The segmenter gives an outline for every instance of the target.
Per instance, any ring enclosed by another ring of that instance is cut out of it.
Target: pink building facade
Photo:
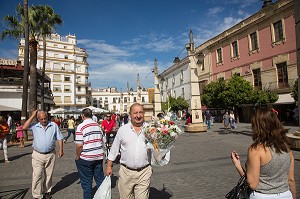
[[[199,75],[200,89],[205,84],[209,82],[214,81],[220,78],[230,79],[233,74],[238,74],[251,83],[255,89],[272,90],[278,93],[279,97],[278,101],[272,106],[283,112],[281,116],[284,121],[290,118],[288,111],[295,103],[290,95],[293,85],[297,78],[296,36],[295,26],[294,5],[294,0],[279,0],[274,3],[263,8],[253,15],[201,45],[196,48],[196,54],[204,53],[204,66]],[[241,114],[246,114],[245,107]],[[248,121],[249,117],[244,119]]]

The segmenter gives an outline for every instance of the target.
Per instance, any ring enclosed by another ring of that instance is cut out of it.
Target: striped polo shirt
[[[75,143],[77,144],[81,144],[83,145],[83,149],[80,155],[80,158],[89,161],[91,161],[103,159],[104,152],[103,147],[103,142],[102,137],[103,139],[103,133],[99,125],[90,118],[86,119],[82,122],[82,123],[78,125],[76,132],[76,139]]]

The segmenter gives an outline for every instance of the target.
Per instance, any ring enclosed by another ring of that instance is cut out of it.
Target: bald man
[[[35,110],[27,121],[23,124],[23,130],[32,130],[34,138],[32,148],[33,146],[32,161],[33,172],[32,179],[32,194],[33,198],[44,198],[48,199],[51,198],[52,180],[52,176],[55,163],[56,156],[56,152],[55,148],[57,139],[59,148],[58,152],[58,156],[60,159],[63,155],[63,137],[60,131],[58,126],[54,122],[48,121],[48,116],[46,112],[42,111],[37,111]],[[38,122],[36,123],[32,123],[33,119],[37,116]],[[41,180],[43,173],[45,176],[44,181]]]
[[[111,150],[109,154],[105,172],[107,176],[114,174],[112,170],[113,163],[116,159],[121,150],[120,169],[118,174],[119,174],[118,186],[120,197],[122,199],[136,198],[141,199],[148,199],[150,191],[150,181],[152,173],[152,168],[149,161],[148,152],[145,141],[145,138],[143,130],[144,120],[144,109],[142,105],[138,103],[131,105],[130,110],[131,123],[128,123],[120,127],[114,140]]]

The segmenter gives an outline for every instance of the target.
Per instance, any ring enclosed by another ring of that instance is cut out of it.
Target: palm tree
[[[29,107],[29,111],[37,109],[37,66],[36,68],[37,62],[37,47],[38,43],[37,38],[40,38],[41,35],[46,35],[52,34],[49,32],[54,30],[54,25],[57,23],[62,23],[60,16],[55,14],[50,6],[48,6],[50,8],[46,8],[47,6],[31,6],[28,10],[29,37],[29,49],[30,59],[29,63],[30,69],[30,84]],[[20,3],[17,7],[17,18],[11,15],[3,17],[3,20],[8,28],[3,31],[0,36],[3,39],[8,36],[19,39],[23,36],[25,32],[24,14],[24,9]],[[47,13],[44,13],[46,10],[51,17],[47,16]],[[49,19],[47,23],[44,17]],[[22,112],[23,110],[23,104],[22,106]],[[26,57],[24,57],[25,62]],[[44,54],[45,57],[45,51]]]
[[[40,34],[42,35],[43,43],[43,59],[42,78],[41,97],[41,109],[44,110],[45,110],[44,101],[44,91],[45,90],[44,83],[45,75],[46,55],[46,37],[51,35],[55,30],[54,26],[56,25],[60,25],[63,23],[61,18],[59,14],[54,13],[54,10],[48,5],[44,5],[46,6],[39,5],[41,6],[37,6],[37,10],[39,10],[40,22],[39,21],[40,29]]]
[[[0,35],[0,36],[2,40],[7,37],[12,37],[12,38],[20,40],[24,32],[25,40],[24,62],[23,83],[22,103],[22,107],[21,118],[24,121],[27,117],[27,112],[28,90],[28,86],[29,64],[29,32],[28,11],[28,0],[24,0],[24,8],[20,3],[16,8],[16,10],[17,16],[15,17],[11,15],[5,16],[2,19],[8,28],[3,31]]]

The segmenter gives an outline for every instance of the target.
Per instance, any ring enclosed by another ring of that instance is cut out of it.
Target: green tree
[[[44,5],[41,5],[36,7],[37,12],[38,10],[39,21],[38,23],[40,28],[39,30],[43,40],[43,61],[42,74],[41,101],[41,109],[45,111],[44,100],[44,92],[45,88],[44,85],[45,75],[46,55],[46,38],[47,36],[51,36],[51,33],[55,32],[55,25],[61,25],[63,22],[60,16],[61,15],[56,14],[52,8],[48,5],[42,6]]]
[[[297,102],[298,100],[298,81],[297,79],[294,83],[292,90],[292,93],[291,94],[295,101]]]
[[[252,100],[254,92],[253,87],[250,82],[247,81],[241,77],[237,75],[234,75],[226,82],[224,90],[220,95],[220,96],[223,100],[224,104],[228,107],[232,107],[233,109],[238,106],[242,104],[248,104],[252,102]]]
[[[29,65],[29,29],[28,8],[28,0],[24,0],[24,4],[23,8],[22,5],[18,4],[16,8],[16,16],[11,15],[5,16],[2,19],[2,20],[7,28],[1,32],[0,37],[3,40],[8,37],[15,39],[20,40],[23,35],[24,35],[25,39],[24,62],[23,83],[22,101],[22,105],[21,118],[24,121],[27,117],[27,113],[28,91],[28,87]],[[27,140],[27,135],[25,139]]]
[[[174,111],[176,114],[179,110],[183,110],[188,108],[189,106],[189,104],[184,98],[180,96],[181,97],[175,98],[170,96],[168,99],[169,101],[170,110]],[[167,112],[169,111],[168,108],[168,101],[166,102],[161,102],[161,107],[163,111]]]
[[[233,75],[229,80],[225,82],[224,80],[220,79],[205,86],[203,93],[201,96],[202,104],[215,108],[225,108],[223,109],[230,108],[236,110],[237,107],[242,104],[260,104],[258,105],[269,103],[273,103],[277,101],[278,95],[274,92],[270,90],[261,90],[255,91],[251,83],[247,81],[238,75]]]
[[[30,110],[37,108],[37,66],[36,68],[37,62],[37,46],[38,42],[37,39],[42,35],[46,36],[54,29],[54,25],[59,22],[58,19],[59,18],[61,22],[61,18],[53,12],[51,13],[52,8],[49,6],[31,6],[28,10],[29,37],[29,50],[30,58],[29,62],[30,70],[30,85],[29,104]],[[7,27],[1,34],[2,39],[8,36],[20,39],[24,34],[25,32],[24,15],[25,17],[24,8],[23,8],[20,3],[17,7],[17,17],[11,15],[3,17],[3,21],[4,21]],[[46,15],[50,14],[51,17]],[[24,56],[24,61],[26,58]]]
[[[203,90],[203,94],[201,96],[201,103],[209,107],[221,108],[225,108],[225,106],[223,98],[221,95],[224,91],[225,87],[225,81],[222,79],[218,79],[218,81],[215,81],[210,83],[205,86]]]
[[[169,97],[171,110],[175,112],[176,114],[179,110],[183,110],[188,108],[189,107],[189,103],[181,96],[177,97],[179,98]]]

